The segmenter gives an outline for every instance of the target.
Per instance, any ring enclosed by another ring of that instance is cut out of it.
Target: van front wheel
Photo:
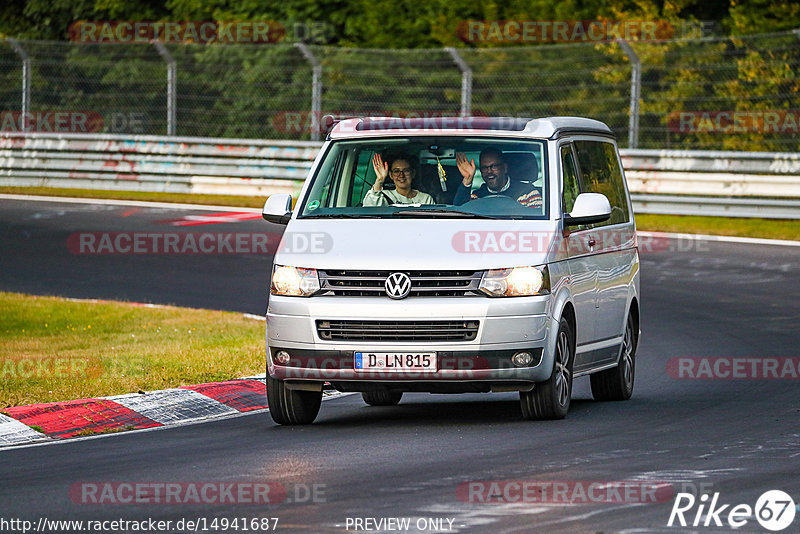
[[[321,405],[322,391],[293,390],[288,388],[285,382],[267,376],[267,396],[269,412],[275,422],[282,425],[299,425],[312,423],[318,414]]]
[[[532,391],[520,392],[520,399],[523,417],[527,419],[562,419],[567,415],[570,404],[573,376],[574,353],[575,349],[571,328],[566,319],[562,318],[559,327],[556,343],[553,370],[549,379],[543,382],[536,383]]]

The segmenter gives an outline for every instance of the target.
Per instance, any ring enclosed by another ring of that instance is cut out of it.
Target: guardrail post
[[[617,41],[627,56],[632,65],[630,100],[629,135],[629,143],[628,148],[637,148],[639,136],[639,105],[641,81],[641,62],[639,58],[627,41],[618,38]]]
[[[311,127],[311,141],[318,141],[320,138],[320,125],[321,103],[322,65],[305,43],[299,42],[294,44],[301,52],[312,67],[312,78]]]
[[[30,92],[31,94],[30,79],[31,75],[30,68],[31,63],[29,56],[20,43],[16,39],[8,37],[6,39],[10,44],[22,61],[22,103],[21,107],[22,115],[22,121],[25,121],[30,109]]]
[[[449,53],[460,70],[462,74],[461,101],[461,108],[460,112],[461,116],[469,116],[471,112],[472,84],[472,71],[468,65],[453,47],[446,47],[445,50]]]
[[[155,40],[153,43],[158,52],[167,64],[167,135],[172,136],[176,136],[176,94],[177,72],[176,61],[166,48],[162,42]]]

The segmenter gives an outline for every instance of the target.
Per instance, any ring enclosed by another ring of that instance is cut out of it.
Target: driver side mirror
[[[274,194],[268,197],[264,205],[262,212],[262,216],[266,221],[284,225],[288,223],[291,217],[292,211],[292,197],[288,194],[282,193],[280,194]]]
[[[609,200],[605,195],[598,193],[581,193],[576,198],[571,212],[564,215],[564,222],[565,226],[574,226],[602,222],[609,219],[611,215],[611,208]]]

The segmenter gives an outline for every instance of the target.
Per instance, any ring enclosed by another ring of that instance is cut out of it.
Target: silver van
[[[519,392],[524,419],[560,419],[567,415],[574,378],[590,374],[592,394],[596,400],[626,400],[632,395],[639,331],[639,263],[634,217],[614,135],[604,123],[585,118],[557,117],[534,119],[473,117],[405,119],[371,117],[341,120],[333,125],[293,208],[290,195],[270,195],[263,209],[264,219],[287,226],[274,260],[267,314],[267,393],[271,417],[279,424],[309,424],[317,417],[325,383],[342,392],[360,392],[369,406],[397,405],[404,392],[456,393],[479,392]]]

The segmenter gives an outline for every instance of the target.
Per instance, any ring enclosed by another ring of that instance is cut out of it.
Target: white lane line
[[[235,414],[240,412],[220,402],[195,391],[186,389],[169,389],[148,392],[144,394],[127,394],[103,398],[116,402],[133,411],[157,422],[167,425]]]
[[[267,376],[265,372],[261,374],[252,376],[242,377],[238,379],[242,380],[258,380],[265,381]]]
[[[227,206],[192,204],[161,202],[139,201],[111,199],[98,199],[67,197],[56,197],[32,195],[8,194],[0,194],[0,199],[32,201],[71,203],[98,205],[135,206],[140,207],[159,208],[179,210],[225,211],[235,210],[242,212],[257,213],[261,214],[262,210],[258,208],[237,207]]]
[[[674,239],[690,239],[711,241],[750,244],[774,245],[787,246],[800,246],[800,241],[785,240],[757,238],[700,234],[676,233],[671,233],[644,231],[637,231],[637,235],[645,237],[660,237]]]
[[[46,440],[50,439],[46,435],[36,431],[23,423],[7,415],[0,413],[0,447],[4,447],[10,445],[16,445],[32,443],[32,442]]]

